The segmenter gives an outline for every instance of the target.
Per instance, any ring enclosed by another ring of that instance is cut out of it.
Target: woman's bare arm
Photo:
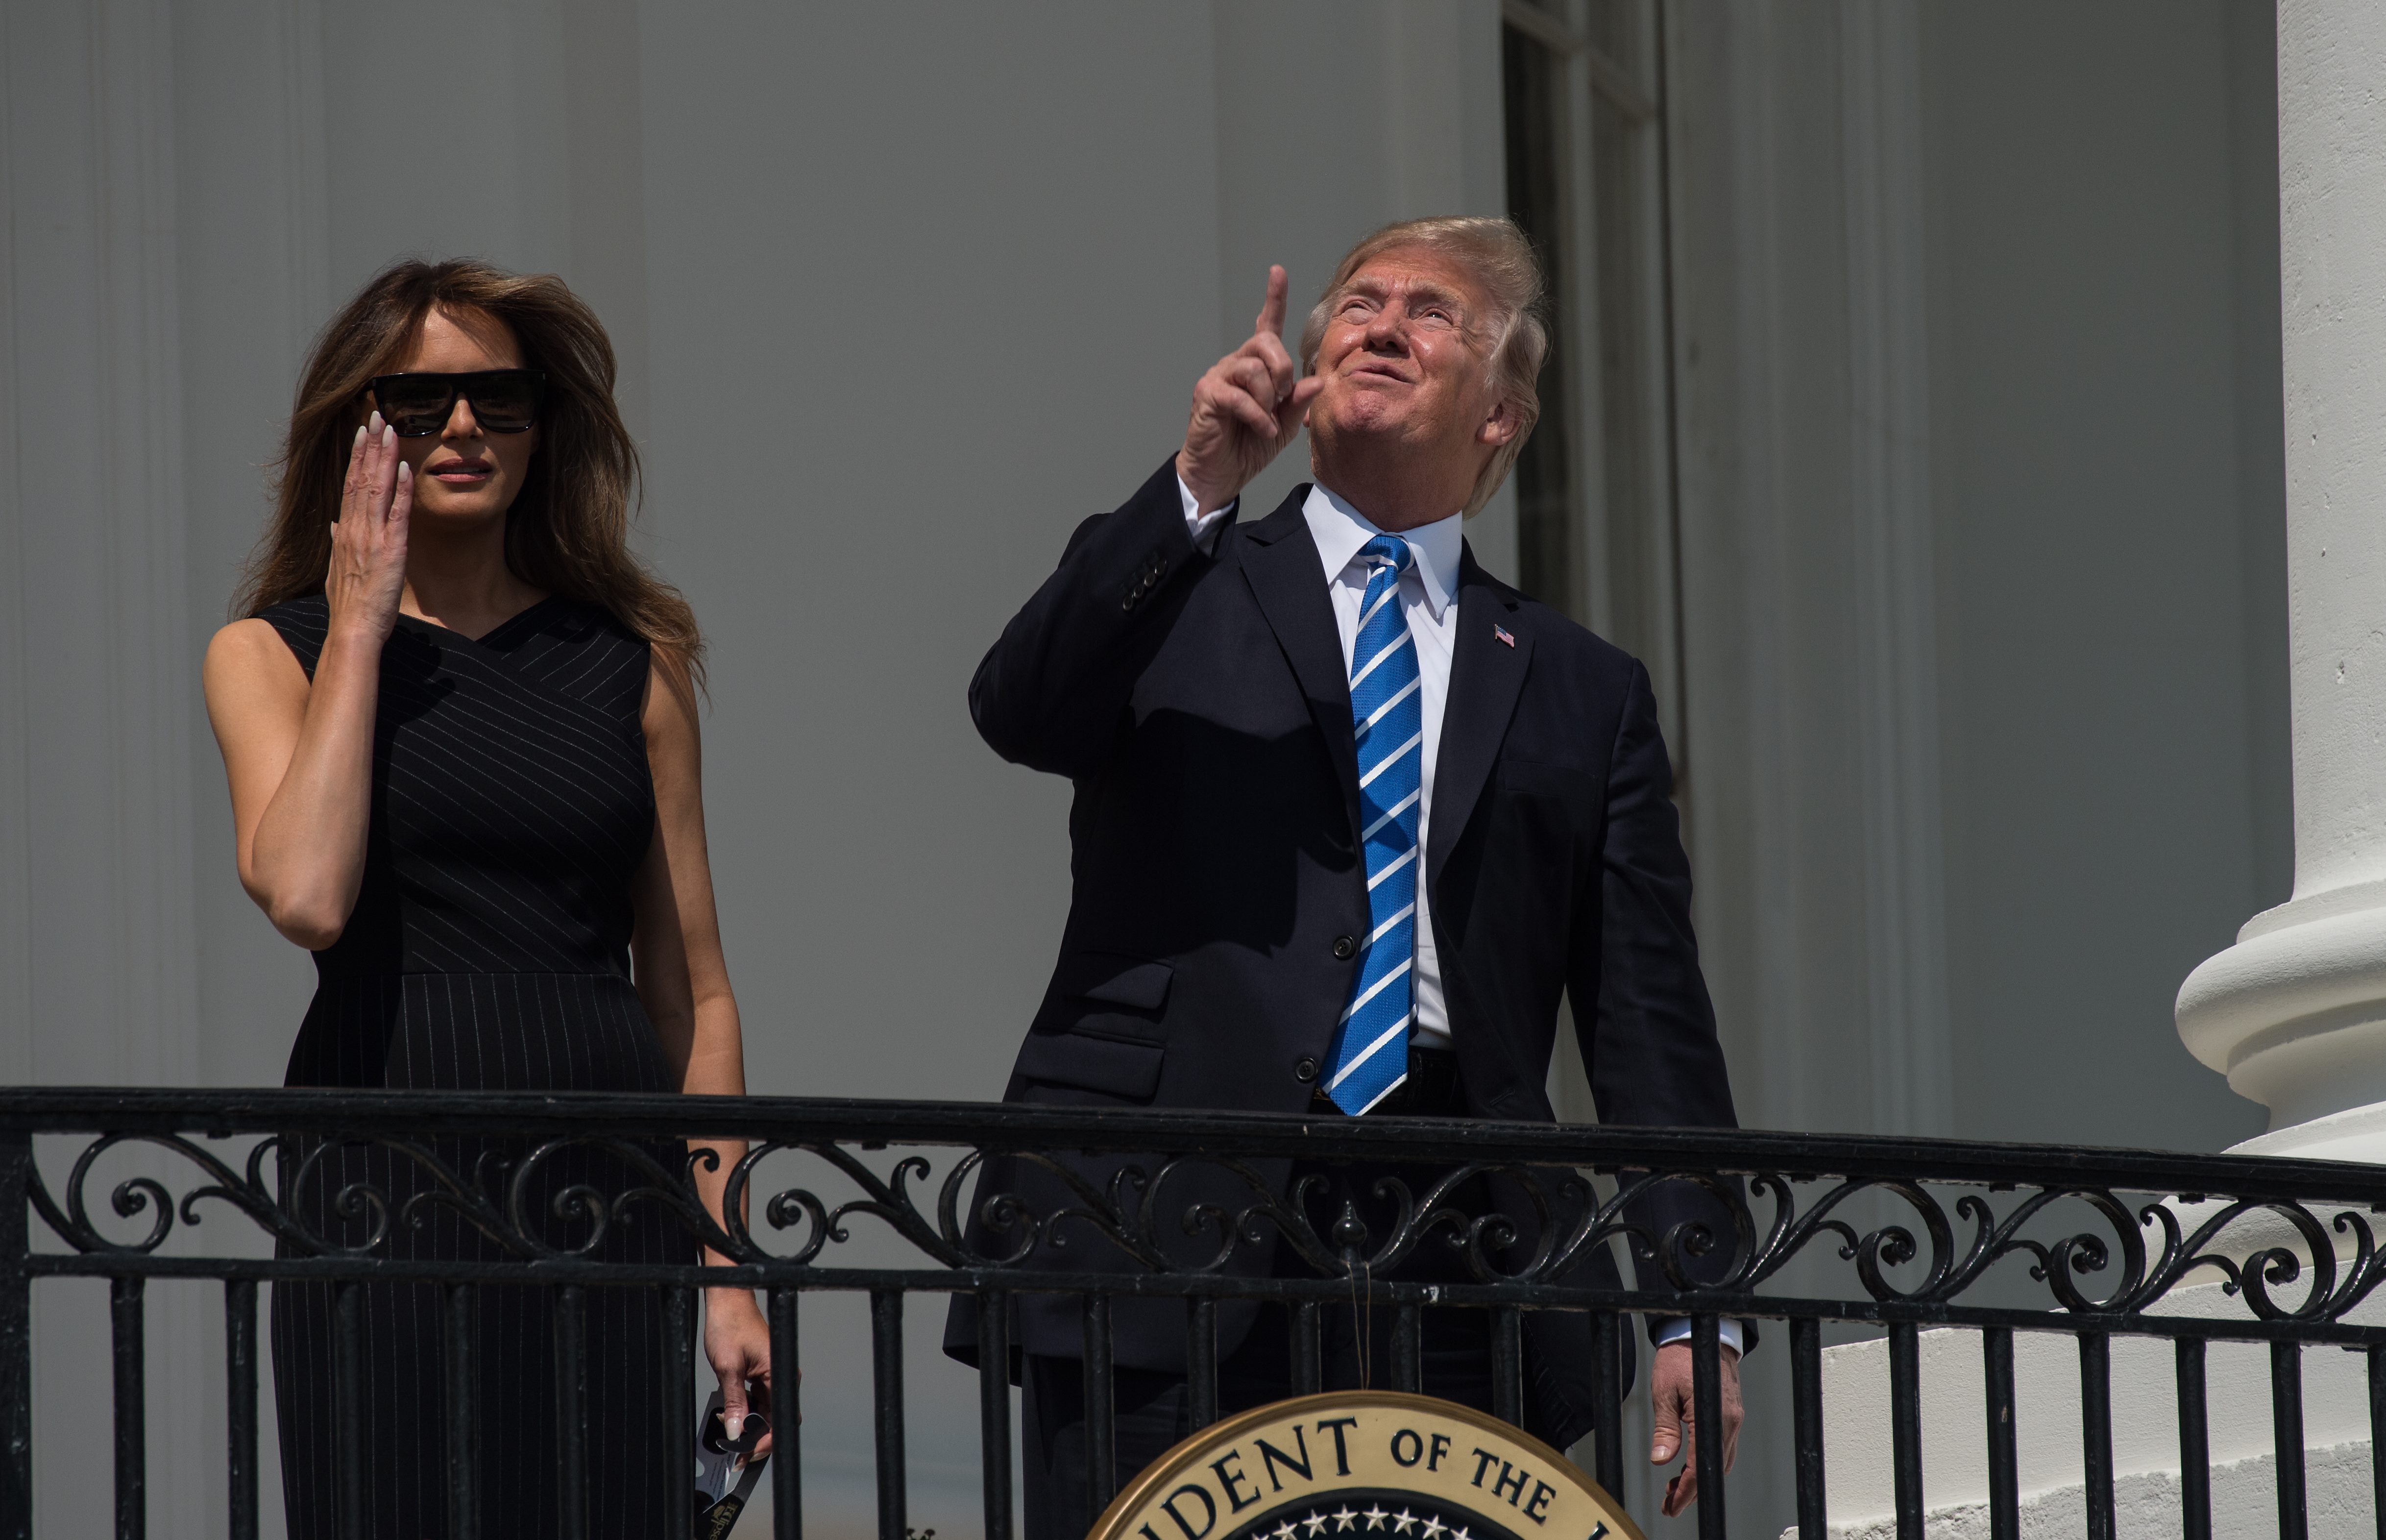
[[[326,584],[331,623],[312,683],[268,623],[239,621],[219,631],[206,656],[204,681],[208,713],[225,761],[235,818],[238,870],[245,889],[287,939],[312,951],[327,948],[342,934],[360,890],[370,818],[370,777],[382,647],[392,631],[404,587],[411,480],[397,453],[396,439],[375,414],[355,442]]]
[[[684,1093],[743,1094],[745,1088],[740,1023],[723,957],[711,884],[702,808],[700,746],[692,685],[682,659],[658,650],[650,669],[643,722],[657,804],[655,837],[636,879],[633,949],[637,991],[658,1034],[667,1064]],[[767,1330],[748,1289],[728,1288],[707,1291],[706,1351],[722,1384],[724,1418],[734,1425],[746,1414],[746,1381],[771,1382]],[[747,1152],[742,1141],[690,1144],[715,1152],[719,1162],[709,1170],[699,1161],[694,1178],[704,1205],[719,1220],[731,1166]],[[708,1248],[707,1264],[724,1265],[730,1259]]]

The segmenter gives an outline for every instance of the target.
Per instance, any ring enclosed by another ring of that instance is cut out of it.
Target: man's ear
[[[1495,449],[1503,448],[1516,436],[1521,425],[1521,418],[1512,399],[1503,396],[1478,428],[1476,435],[1478,443]]]

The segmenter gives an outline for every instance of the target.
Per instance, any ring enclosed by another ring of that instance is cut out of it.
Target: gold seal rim
[[[1158,1458],[1113,1497],[1088,1533],[1087,1540],[1108,1540],[1116,1525],[1143,1506],[1151,1492],[1196,1466],[1198,1455],[1221,1442],[1235,1443],[1252,1429],[1312,1409],[1354,1407],[1428,1412],[1513,1442],[1569,1475],[1601,1500],[1624,1527],[1620,1540],[1648,1540],[1616,1497],[1563,1453],[1521,1428],[1464,1404],[1412,1393],[1372,1389],[1317,1393],[1268,1403],[1225,1418],[1188,1435]]]

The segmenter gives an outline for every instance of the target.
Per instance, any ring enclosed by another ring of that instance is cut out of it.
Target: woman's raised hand
[[[1177,473],[1206,512],[1229,503],[1301,430],[1310,405],[1324,385],[1317,377],[1303,379],[1281,338],[1288,284],[1284,268],[1270,268],[1266,295],[1252,337],[1206,372],[1196,385],[1186,441],[1177,460]]]
[[[340,518],[333,526],[333,550],[325,585],[331,627],[379,644],[392,633],[404,589],[413,473],[398,453],[396,435],[376,410],[357,435],[344,487]]]

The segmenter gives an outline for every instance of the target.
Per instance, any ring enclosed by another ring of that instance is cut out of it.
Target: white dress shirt
[[[1437,757],[1447,699],[1458,614],[1457,589],[1463,543],[1462,512],[1400,533],[1414,558],[1400,580],[1400,602],[1417,652],[1423,731],[1419,841],[1421,869],[1429,828]],[[1357,559],[1363,545],[1384,532],[1337,494],[1314,485],[1302,509],[1329,589],[1347,676],[1353,661],[1363,593],[1373,569]],[[1429,913],[1428,890],[1421,870],[1416,900],[1413,1044],[1447,1050],[1453,1047]],[[1179,486],[1187,528],[1197,548],[1212,553],[1216,534],[1236,502],[1201,515],[1198,499],[1179,477]],[[1658,1345],[1689,1338],[1692,1322],[1683,1318],[1658,1321]],[[1718,1324],[1721,1342],[1738,1354],[1744,1339],[1739,1321],[1727,1319]]]

